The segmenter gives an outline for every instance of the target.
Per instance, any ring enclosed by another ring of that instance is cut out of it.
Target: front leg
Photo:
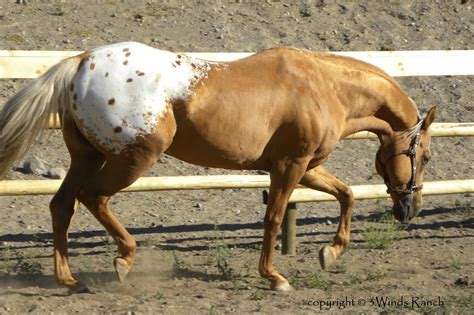
[[[262,277],[271,281],[270,289],[284,292],[292,289],[288,282],[273,266],[273,256],[275,240],[281,225],[289,199],[294,189],[304,174],[308,164],[309,158],[301,158],[291,161],[277,161],[272,168],[270,174],[271,182],[268,202],[264,222],[264,236],[263,243],[259,265],[259,272]]]
[[[335,261],[343,252],[347,246],[350,240],[350,227],[353,207],[355,200],[351,188],[326,170],[323,166],[319,166],[306,172],[300,182],[303,185],[309,188],[328,193],[334,196],[340,202],[341,211],[339,224],[336,235],[334,239],[334,243],[330,246],[326,246],[322,248],[319,254],[320,263],[322,268],[325,269]]]

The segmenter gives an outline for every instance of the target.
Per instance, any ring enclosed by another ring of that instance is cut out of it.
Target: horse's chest
[[[149,47],[132,43],[126,43],[118,46],[107,47],[91,52],[88,58],[84,61],[73,82],[70,95],[71,111],[79,126],[89,137],[93,137],[97,143],[113,153],[120,153],[125,147],[136,142],[140,137],[152,134],[157,127],[159,120],[165,113],[173,100],[185,98],[192,93],[192,86],[194,82],[204,76],[206,66],[198,62],[191,61],[182,56],[156,50]]]

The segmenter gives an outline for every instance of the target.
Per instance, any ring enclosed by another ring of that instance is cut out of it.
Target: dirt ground
[[[473,196],[469,194],[425,198],[425,210],[406,228],[389,223],[376,223],[390,204],[388,200],[358,201],[355,208],[351,246],[334,267],[322,272],[318,263],[318,250],[332,240],[338,223],[338,204],[331,202],[298,205],[298,252],[296,257],[276,255],[275,264],[297,289],[287,293],[272,292],[258,276],[257,267],[262,234],[264,207],[261,201],[261,189],[235,189],[185,192],[120,193],[111,201],[115,212],[139,243],[137,263],[124,284],[118,284],[111,265],[117,249],[97,221],[81,206],[70,232],[70,262],[73,273],[91,289],[92,294],[67,295],[67,289],[56,285],[53,276],[51,224],[48,206],[51,196],[0,197],[0,313],[164,313],[168,314],[199,313],[273,313],[282,309],[285,313],[308,314],[317,312],[414,313],[467,313],[474,308],[473,272],[474,262],[474,239]],[[441,1],[346,1],[342,4],[322,0],[300,3],[292,1],[65,1],[30,1],[24,6],[1,0],[0,5],[0,49],[55,50],[82,50],[114,42],[133,40],[173,51],[211,51],[246,52],[284,45],[323,51],[472,49],[474,18],[471,0]],[[433,105],[438,105],[438,122],[473,122],[474,77],[411,77],[397,79],[423,112]],[[326,165],[328,169],[351,185],[383,182],[375,173],[374,158],[378,142],[373,140],[342,141]],[[432,139],[433,159],[425,174],[426,181],[473,178],[473,139],[466,137]],[[29,154],[39,156],[51,167],[68,167],[69,158],[59,131],[51,131],[49,138],[36,141]],[[164,155],[145,175],[241,174],[234,171],[196,167]],[[27,80],[1,80],[0,85],[0,105],[16,92]],[[6,179],[43,179],[11,170]]]

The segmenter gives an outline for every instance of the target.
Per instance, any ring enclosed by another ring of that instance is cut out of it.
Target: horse
[[[68,286],[72,292],[80,292],[84,288],[69,270],[67,246],[68,230],[79,202],[84,204],[117,242],[119,255],[113,261],[118,280],[122,282],[130,271],[136,255],[136,242],[114,215],[108,205],[112,196],[135,181],[164,153],[190,163],[208,167],[242,170],[261,170],[269,172],[271,181],[264,223],[263,244],[258,268],[260,276],[269,280],[271,290],[290,291],[291,285],[273,266],[274,245],[290,195],[298,184],[333,195],[340,204],[340,221],[333,243],[322,248],[319,253],[320,266],[325,269],[341,256],[350,241],[350,227],[354,198],[351,188],[322,166],[339,140],[353,133],[365,130],[375,133],[380,141],[375,160],[375,168],[384,180],[393,203],[393,214],[399,221],[407,223],[421,211],[424,167],[430,158],[430,125],[435,117],[436,107],[432,107],[422,119],[414,102],[390,76],[377,67],[351,58],[286,47],[272,48],[233,62],[212,62],[157,49],[135,42],[125,42],[97,48],[59,62],[12,97],[0,111],[0,176],[4,175],[14,161],[24,154],[41,129],[45,128],[52,114],[59,114],[64,141],[71,156],[70,169],[50,204],[53,231],[55,276],[59,284]]]

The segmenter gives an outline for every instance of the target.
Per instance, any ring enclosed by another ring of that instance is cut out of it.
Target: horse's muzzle
[[[395,218],[399,221],[406,224],[410,222],[410,220],[414,218],[421,210],[421,205],[419,205],[416,199],[413,194],[406,194],[399,196],[398,202],[394,204],[393,209],[393,213]]]

